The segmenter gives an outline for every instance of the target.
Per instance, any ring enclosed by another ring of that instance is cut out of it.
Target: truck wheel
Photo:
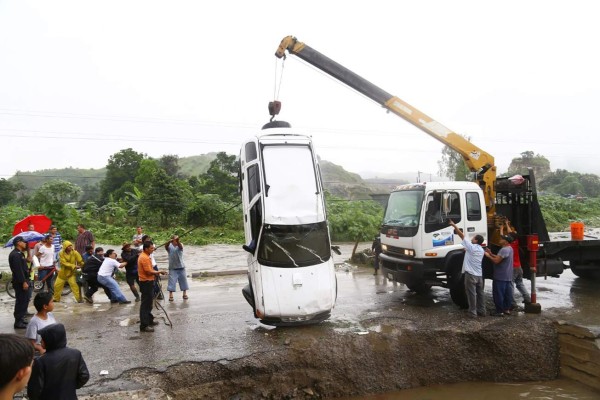
[[[453,302],[462,309],[468,309],[468,303],[466,294],[464,286],[464,279],[465,278],[461,279],[462,284],[457,286],[450,287],[450,295]]]
[[[450,294],[452,301],[462,309],[468,309],[468,303],[464,283],[464,274],[461,273],[462,266],[455,269],[453,273],[449,279],[450,283]]]
[[[412,284],[408,284],[406,285],[409,290],[417,293],[420,294],[426,293],[430,291],[431,287],[431,285],[429,285],[423,282],[418,282],[420,283]]]
[[[579,266],[571,262],[571,267],[572,273],[581,278],[588,279],[596,279],[600,278],[600,274],[598,274],[596,270],[589,269],[583,266]]]

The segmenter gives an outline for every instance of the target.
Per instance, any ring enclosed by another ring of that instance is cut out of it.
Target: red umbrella
[[[33,230],[42,233],[47,233],[52,223],[51,219],[46,216],[42,214],[36,215],[30,215],[19,221],[14,225],[13,232],[13,237],[23,232],[29,231],[29,225],[33,225]]]

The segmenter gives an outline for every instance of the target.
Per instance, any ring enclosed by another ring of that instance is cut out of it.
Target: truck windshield
[[[419,223],[419,219],[423,200],[424,192],[423,190],[402,190],[391,193],[388,201],[383,223],[384,225],[402,227],[417,227]]]
[[[257,255],[259,262],[264,265],[279,267],[286,267],[291,268],[308,266],[323,263],[331,258],[331,249],[329,239],[327,223],[325,221],[317,223],[296,225],[265,225],[261,237]]]

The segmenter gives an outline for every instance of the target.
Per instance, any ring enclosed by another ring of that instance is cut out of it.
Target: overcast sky
[[[600,27],[596,2],[590,1],[313,1],[100,1],[0,0],[0,178],[8,178],[16,172],[65,167],[104,168],[110,155],[129,147],[155,158],[169,153],[182,157],[220,151],[238,155],[241,141],[255,134],[269,118],[267,104],[276,97],[284,105],[278,118],[313,136],[319,156],[354,172],[376,171],[382,173],[414,171],[436,174],[443,144],[349,88],[291,56],[283,64],[273,55],[282,38],[290,34],[471,140],[496,158],[499,173],[506,171],[511,160],[527,149],[548,157],[552,168],[600,174],[598,158],[600,89]]]

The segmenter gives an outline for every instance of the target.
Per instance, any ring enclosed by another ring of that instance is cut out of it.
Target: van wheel
[[[244,297],[252,308],[255,316],[256,318],[256,308],[254,298],[253,290],[251,285],[250,283],[242,289],[242,293]]]

